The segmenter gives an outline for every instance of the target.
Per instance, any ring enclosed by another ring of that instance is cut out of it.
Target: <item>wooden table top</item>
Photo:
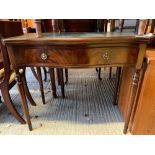
[[[106,43],[111,42],[115,43],[118,42],[133,42],[144,43],[148,43],[154,40],[155,36],[153,35],[137,35],[134,33],[125,33],[113,32],[105,33],[101,32],[91,33],[71,33],[66,32],[62,33],[42,33],[42,37],[37,37],[36,33],[32,33],[26,34],[20,36],[12,37],[4,39],[2,40],[6,43],[4,44],[26,44],[43,43],[44,45],[45,41],[47,44],[61,44],[82,43],[93,43],[102,42]]]

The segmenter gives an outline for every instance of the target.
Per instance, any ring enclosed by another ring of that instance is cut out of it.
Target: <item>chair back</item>
[[[1,39],[4,38],[16,36],[21,35],[23,34],[22,27],[22,23],[19,21],[0,21],[0,54],[3,65],[4,70],[4,74],[3,79],[0,80],[0,86],[5,83],[8,82],[9,82],[11,71],[9,58],[8,53],[6,48],[3,44]]]
[[[139,20],[138,25],[138,29],[137,33],[140,35],[141,35],[149,33],[154,33],[155,31],[155,19],[145,19],[143,20]]]
[[[109,20],[103,19],[42,19],[41,22],[42,32],[100,32],[106,32],[107,30],[107,21]]]

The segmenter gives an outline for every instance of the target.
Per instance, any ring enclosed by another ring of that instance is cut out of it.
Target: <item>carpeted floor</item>
[[[15,118],[10,115],[6,107],[2,103],[0,106],[0,134],[16,134],[21,135],[49,134],[53,135],[57,134],[64,135],[102,135],[121,135],[123,130],[123,121],[121,115],[117,106],[113,106],[112,102],[113,98],[114,85],[115,79],[108,80],[108,69],[106,70],[102,69],[102,81],[98,81],[95,69],[69,69],[69,83],[65,86],[65,90],[66,98],[62,100],[61,95],[60,88],[57,84],[57,93],[60,98],[53,99],[50,86],[50,81],[44,82],[45,91],[46,105],[42,104],[38,83],[31,73],[31,70],[27,69],[27,79],[29,88],[32,95],[37,105],[36,107],[29,105],[30,114],[32,118],[33,131],[29,132],[27,125],[22,125],[17,122]],[[10,91],[13,100],[19,112],[22,113],[21,101],[16,86]]]

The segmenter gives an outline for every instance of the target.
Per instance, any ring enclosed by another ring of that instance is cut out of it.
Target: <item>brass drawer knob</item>
[[[47,54],[46,53],[42,53],[41,56],[42,61],[43,60],[47,60]]]
[[[105,52],[102,56],[103,59],[105,60],[109,60],[109,53],[107,52]]]

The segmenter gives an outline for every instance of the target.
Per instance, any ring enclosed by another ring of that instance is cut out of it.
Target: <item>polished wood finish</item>
[[[22,100],[22,103],[23,111],[25,115],[28,125],[30,132],[32,130],[32,126],[31,122],[28,108],[26,99],[25,92],[23,84],[22,79],[21,77],[18,69],[15,69],[16,76],[17,84],[19,91],[20,96]]]
[[[125,66],[134,67],[136,70],[130,95],[129,109],[125,123],[124,133],[126,133],[128,128],[131,113],[135,99],[135,94],[137,90],[137,84],[138,82],[139,72],[141,68],[145,51],[146,44],[150,42],[154,39],[154,36],[147,36],[149,37],[141,36],[136,36],[135,34],[113,33],[56,33],[54,34],[43,34],[41,38],[38,38],[36,35],[32,34],[11,38],[5,39],[3,40],[8,50],[9,55],[13,68],[17,69],[21,67],[34,66],[41,67],[39,66],[44,66],[63,68],[79,68],[96,67],[115,66],[120,67]],[[24,57],[23,63],[21,60],[21,56]],[[20,93],[24,94],[25,93],[20,90]],[[61,69],[60,71],[61,75],[62,73]],[[31,127],[29,123],[29,128]],[[28,115],[27,113],[24,114]]]
[[[148,48],[146,52],[146,56],[147,62],[145,62],[146,66],[146,70],[144,76],[144,77],[142,80],[142,85],[140,93],[138,100],[137,107],[135,114],[134,121],[133,121],[131,130],[132,134],[155,134],[155,101],[155,94],[154,96],[155,88],[155,48],[151,49]]]
[[[127,117],[129,98],[131,90],[132,80],[133,74],[134,76],[135,68],[129,67],[123,67],[122,70],[120,85],[120,89],[119,94],[118,103],[119,109],[123,117],[124,121],[125,121]]]
[[[30,47],[21,52],[22,48],[23,47],[14,47],[14,51],[15,49],[17,54],[14,60],[20,67],[24,66],[28,63],[29,66],[35,66],[35,64],[39,65],[43,64],[46,66],[60,67],[62,66],[70,68],[73,63],[76,68],[83,66],[87,67],[96,66],[96,67],[104,65],[115,64],[120,64],[132,65],[136,63],[138,55],[138,47],[119,47],[113,46],[115,47],[99,48],[95,48],[97,47],[91,48],[81,47],[75,48],[75,46],[70,47],[72,48],[65,49],[61,46],[54,48],[54,47],[41,50],[33,47]],[[47,56],[47,59],[45,60],[42,59],[41,56],[44,52]],[[23,55],[24,59],[22,57]]]

